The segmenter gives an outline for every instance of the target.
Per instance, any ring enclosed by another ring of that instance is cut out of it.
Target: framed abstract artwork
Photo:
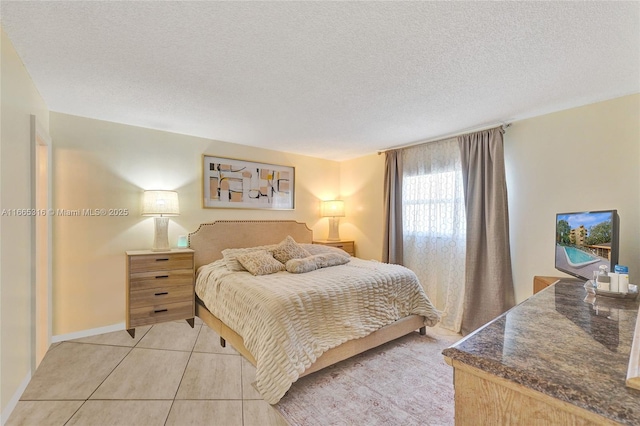
[[[294,209],[294,187],[295,171],[294,167],[255,162],[207,155],[203,155],[203,208],[230,208],[290,210]]]

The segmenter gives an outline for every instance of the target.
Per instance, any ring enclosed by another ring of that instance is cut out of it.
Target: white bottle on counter
[[[621,293],[628,293],[629,283],[629,275],[627,274],[618,274],[618,282],[619,290],[617,290]]]
[[[600,271],[597,278],[597,289],[600,290],[606,291],[610,291],[610,278],[607,273],[607,268],[605,265],[601,265],[599,268]]]

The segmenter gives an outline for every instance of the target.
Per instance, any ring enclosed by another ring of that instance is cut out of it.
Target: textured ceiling
[[[1,22],[51,111],[59,112],[336,160],[348,159],[392,147],[640,92],[640,1],[629,2],[107,2],[81,1],[30,2],[1,0]]]

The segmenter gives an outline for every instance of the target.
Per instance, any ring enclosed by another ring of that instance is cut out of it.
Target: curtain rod
[[[407,148],[424,144],[433,143],[463,135],[477,132],[491,129],[500,126],[504,133],[509,126],[513,123],[503,123],[499,125],[495,124],[490,126],[468,130],[462,131],[460,132],[438,137],[437,139],[425,140],[398,146],[393,147],[386,149],[377,151],[377,154],[380,155],[388,151],[393,150]]]

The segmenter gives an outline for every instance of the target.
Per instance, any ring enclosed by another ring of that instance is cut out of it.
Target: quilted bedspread
[[[262,276],[254,276],[247,272],[230,272],[222,259],[200,268],[196,283],[196,293],[211,312],[243,338],[246,347],[256,359],[256,387],[268,403],[275,404],[282,398],[293,382],[323,353],[349,340],[361,338],[399,319],[414,314],[425,316],[425,325],[434,326],[441,317],[428,298],[414,273],[402,266],[352,258],[348,264],[325,268],[302,274],[292,274],[284,271]]]

